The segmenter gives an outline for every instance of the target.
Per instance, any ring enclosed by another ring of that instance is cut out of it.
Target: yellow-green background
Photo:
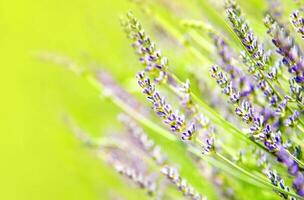
[[[122,0],[110,1],[99,0],[78,1],[45,0],[21,1],[8,1],[0,0],[0,55],[1,77],[0,81],[1,95],[1,112],[0,129],[1,133],[0,146],[1,155],[0,168],[0,199],[6,200],[41,199],[103,199],[109,195],[113,197],[128,196],[132,199],[139,195],[128,191],[130,189],[118,181],[118,176],[102,163],[89,154],[71,134],[62,121],[61,114],[68,113],[74,116],[80,124],[96,136],[106,129],[111,129],[111,121],[113,121],[115,112],[111,112],[114,108],[107,103],[98,99],[98,95],[85,81],[66,70],[51,64],[42,63],[34,57],[38,51],[50,50],[85,60],[93,59],[110,68],[123,66],[128,54],[133,54],[122,50],[121,46],[128,45],[119,24],[119,15],[125,13],[130,7],[127,1]],[[128,65],[123,67],[128,70]],[[110,188],[115,184],[115,189]]]
[[[121,178],[107,165],[98,160],[83,147],[80,142],[76,140],[62,120],[62,115],[67,114],[73,116],[80,125],[92,134],[97,136],[104,132],[115,130],[116,125],[115,120],[118,109],[108,102],[98,99],[99,94],[84,80],[65,69],[52,64],[39,61],[36,57],[37,52],[46,50],[61,53],[69,56],[85,64],[95,61],[102,66],[113,72],[117,78],[128,83],[127,77],[133,77],[138,68],[137,58],[133,54],[119,23],[119,16],[134,8],[132,4],[125,0],[40,0],[20,1],[0,0],[0,65],[1,69],[0,88],[0,157],[0,200],[47,200],[110,199],[140,199],[144,198],[144,192],[129,187],[121,182]],[[245,4],[245,9],[250,13],[256,14],[252,9]],[[259,19],[263,16],[259,13]]]

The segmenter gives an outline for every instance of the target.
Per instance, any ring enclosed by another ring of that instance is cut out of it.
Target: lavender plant
[[[188,20],[178,14],[184,9],[168,6],[175,3],[164,1],[150,3],[143,1],[134,3],[142,9],[142,14],[150,17],[152,28],[151,32],[160,37],[169,37],[175,44],[164,44],[166,52],[181,50],[181,56],[191,57],[193,67],[183,67],[180,71],[174,66],[180,58],[172,56],[170,60],[160,50],[133,13],[129,12],[121,18],[121,25],[138,59],[143,66],[132,78],[138,87],[130,91],[119,84],[110,73],[103,70],[94,71],[78,66],[72,61],[50,53],[43,53],[41,57],[67,67],[86,79],[105,97],[124,112],[119,118],[123,125],[120,134],[109,134],[99,139],[93,139],[77,129],[75,123],[71,126],[75,135],[97,154],[102,153],[101,158],[125,177],[125,182],[131,182],[147,192],[148,196],[157,199],[174,199],[183,197],[194,200],[208,199],[304,199],[304,161],[302,156],[304,123],[303,118],[304,56],[302,52],[303,41],[297,36],[304,37],[304,22],[301,7],[288,14],[291,20],[285,20],[283,7],[279,0],[267,0],[269,7],[264,11],[265,21],[258,21],[264,34],[258,37],[239,5],[234,1],[228,0],[213,6],[226,12],[226,18],[219,17],[212,9],[205,12],[216,20],[207,23],[203,20]],[[164,142],[170,143],[173,147],[182,151],[188,159],[186,163],[175,158],[180,155],[167,147]],[[181,174],[188,170],[199,175],[195,177]],[[208,184],[209,190],[200,186]],[[263,191],[256,194],[256,190]],[[141,92],[143,96],[137,94]]]

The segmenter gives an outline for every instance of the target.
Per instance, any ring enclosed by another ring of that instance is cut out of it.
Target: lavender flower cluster
[[[126,167],[122,165],[117,164],[115,167],[115,168],[120,174],[124,175],[133,181],[137,184],[142,188],[146,188],[148,192],[149,195],[153,195],[156,189],[156,186],[154,182],[150,182],[144,175],[131,168]]]
[[[189,125],[186,124],[185,118],[183,115],[179,115],[178,111],[173,110],[171,105],[167,103],[165,99],[164,98],[160,96],[159,92],[156,91],[155,88],[154,84],[152,84],[150,78],[146,77],[144,72],[141,72],[137,75],[138,83],[141,87],[143,89],[143,93],[147,95],[148,100],[153,104],[153,110],[156,112],[159,117],[163,119],[164,123],[168,124],[169,125],[172,132],[179,134],[181,134],[181,138],[185,140],[191,138],[195,131],[195,126],[193,123]]]
[[[289,22],[284,21],[284,12],[279,0],[268,0],[269,7],[265,12],[264,26],[265,36],[259,37],[246,19],[239,5],[234,0],[227,0],[225,5],[220,4],[227,14],[227,22],[223,21],[228,27],[224,27],[228,34],[214,26],[207,25],[202,21],[181,20],[188,29],[170,27],[170,21],[161,15],[157,16],[152,24],[182,44],[183,53],[194,52],[189,62],[197,58],[207,62],[202,65],[208,65],[210,76],[206,76],[208,69],[203,68],[201,73],[195,68],[195,76],[190,76],[183,81],[179,76],[187,74],[187,69],[181,73],[171,71],[173,67],[169,67],[169,59],[162,54],[140,23],[131,12],[121,19],[121,24],[140,62],[145,67],[136,74],[137,83],[154,112],[150,113],[146,105],[138,100],[136,96],[127,91],[115,81],[111,74],[105,71],[94,73],[90,80],[94,79],[105,88],[101,92],[110,92],[109,99],[126,113],[118,116],[123,125],[123,134],[110,134],[107,140],[100,144],[89,139],[87,135],[75,134],[92,148],[101,148],[104,153],[102,158],[129,180],[158,199],[178,199],[170,193],[170,187],[175,188],[175,192],[193,200],[207,199],[208,191],[203,188],[195,188],[189,183],[195,180],[180,175],[174,166],[182,165],[181,170],[190,171],[199,175],[199,180],[204,179],[218,191],[216,199],[245,199],[241,194],[250,186],[265,190],[266,195],[262,198],[304,199],[304,161],[302,156],[304,124],[303,120],[304,58],[303,49],[304,27],[303,7],[290,13],[290,23],[295,31],[295,35],[290,29]],[[170,151],[159,144],[151,137],[156,135],[166,142],[176,144],[186,153],[187,165],[179,163],[174,156],[170,157],[164,150]],[[201,51],[200,45],[213,55],[204,55]],[[195,87],[195,81],[202,82],[204,87]],[[181,17],[168,8],[177,19]],[[146,14],[151,13],[147,8],[142,7]],[[216,102],[209,96],[216,96]],[[213,43],[213,47],[203,45]],[[158,117],[163,122],[159,124]]]
[[[240,103],[240,93],[237,89],[232,87],[232,83],[223,72],[219,70],[218,66],[212,66],[210,70],[211,72],[211,76],[216,79],[217,82],[222,89],[223,93],[229,96],[230,101],[235,107],[235,114],[242,119],[245,123],[250,125],[250,136],[254,138],[254,139],[258,141],[262,141],[269,151],[273,152],[278,150],[278,149],[281,144],[281,140],[280,133],[274,133],[272,130],[271,125],[265,124],[264,115],[258,115],[254,113],[254,108],[250,102],[246,100],[242,100]]]

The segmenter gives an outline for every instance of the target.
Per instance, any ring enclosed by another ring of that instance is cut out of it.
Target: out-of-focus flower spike
[[[212,32],[210,35],[214,42],[214,44],[219,55],[220,55],[222,62],[228,65],[231,64],[232,60],[232,50],[224,40],[218,35]],[[234,69],[233,67],[232,71]],[[232,74],[234,74],[233,72]]]
[[[187,113],[187,114],[191,115],[192,114],[196,114],[198,111],[193,101],[191,96],[190,83],[189,79],[187,79],[186,82],[182,83],[178,88],[178,92],[180,93],[179,97],[181,106],[185,108]]]
[[[285,127],[286,126],[294,127],[297,123],[297,119],[298,120],[300,115],[298,111],[296,110],[295,110],[292,115],[287,118],[284,123],[285,123]]]
[[[301,50],[300,49],[299,45],[297,45],[295,41],[285,29],[285,28],[281,26],[269,15],[267,15],[264,20],[265,24],[268,29],[268,34],[272,37],[272,41],[275,46],[277,47],[277,51],[283,58],[283,63],[288,67],[288,71],[293,74],[294,74],[296,82],[300,84],[304,81],[304,76],[303,72],[304,68],[304,56]]]
[[[120,163],[116,163],[115,166],[114,166],[117,172],[123,175],[136,184],[141,188],[147,190],[148,195],[152,196],[155,194],[157,187],[157,183],[151,180],[144,174],[134,169],[124,165]]]
[[[100,70],[96,72],[96,76],[98,80],[106,89],[111,91],[111,94],[122,100],[130,106],[141,113],[145,115],[148,115],[148,110],[133,96],[123,88],[119,85],[119,84],[113,77],[110,73],[105,70]]]
[[[190,185],[189,185],[187,180],[182,178],[176,169],[169,166],[166,166],[162,168],[161,171],[167,178],[170,182],[176,186],[179,191],[181,191],[184,196],[191,200],[207,200],[207,197],[202,196],[199,192],[198,192]]]
[[[292,23],[297,32],[301,35],[302,38],[304,38],[304,18],[302,14],[303,14],[303,10],[296,10],[292,12],[290,16],[291,20]]]
[[[157,185],[156,179],[159,178],[152,174],[148,174],[147,166],[146,163],[138,162],[140,158],[139,156],[132,153],[125,154],[125,144],[117,142],[110,140],[94,140],[89,137],[85,132],[75,125],[73,121],[69,118],[65,118],[66,123],[71,127],[74,134],[83,142],[91,147],[95,147],[94,149],[99,150],[94,152],[98,153],[101,147],[104,152],[100,155],[103,159],[121,174],[128,178],[131,181],[141,188],[147,191],[148,195],[152,197],[156,193]],[[132,134],[134,134],[141,139],[140,140],[145,147],[145,148],[150,149],[152,144],[150,140],[143,135],[137,131]],[[154,147],[152,153],[160,153],[160,149]],[[160,158],[159,155],[154,158]],[[161,154],[162,158],[165,155]]]
[[[242,96],[249,97],[249,95],[253,93],[254,91],[255,86],[254,85],[248,76],[244,73],[240,67],[236,67],[234,63],[233,62],[233,51],[224,40],[224,39],[215,33],[209,33],[212,38],[214,42],[217,52],[221,59],[220,66],[223,66],[223,70],[224,70],[229,74],[231,81],[231,85],[240,89],[240,94],[238,95]]]
[[[288,103],[291,99],[289,96],[285,96],[283,100],[279,103],[275,111],[275,114],[281,117],[284,117],[286,112],[286,108]]]
[[[113,95],[121,100],[122,100],[131,107],[142,114],[146,116],[149,114],[148,110],[133,96],[127,91],[116,81],[111,73],[104,69],[100,69],[95,71],[93,75],[97,77],[96,78],[104,87],[103,95],[105,96],[109,96]],[[57,53],[47,52],[42,52],[38,54],[38,57],[44,61],[51,62],[57,65],[59,65],[68,69],[72,71],[78,75],[81,75],[86,76],[90,72],[85,70],[85,68],[81,66],[76,62],[72,59],[66,56]]]
[[[297,192],[300,196],[304,196],[304,177],[303,173],[297,173],[297,175],[293,182],[293,186],[297,191]]]
[[[160,147],[147,135],[141,127],[136,124],[136,122],[131,119],[131,118],[124,114],[120,114],[118,119],[122,122],[129,132],[133,137],[135,139],[139,142],[142,149],[155,161],[157,165],[162,165],[166,163],[167,161],[167,156],[162,152]]]
[[[41,52],[37,54],[38,58],[44,61],[51,62],[57,65],[62,66],[72,71],[78,75],[82,74],[85,72],[84,68],[77,63],[72,59],[66,56],[62,55],[58,53],[50,52]]]
[[[268,6],[267,12],[269,13],[277,19],[281,19],[284,13],[284,8],[282,4],[281,0],[267,0]]]
[[[259,42],[257,38],[254,34],[250,29],[248,25],[245,21],[241,14],[241,11],[239,7],[234,0],[227,0],[226,3],[226,11],[228,15],[228,19],[229,19],[232,25],[233,29],[250,55],[255,61],[255,63],[259,69],[263,70],[269,62],[269,58],[265,51],[263,47]]]
[[[63,119],[64,121],[71,130],[72,132],[76,137],[78,139],[84,144],[90,147],[94,147],[98,146],[98,143],[91,138],[88,133],[87,133],[79,127],[77,125],[70,117],[66,116],[64,116]]]
[[[303,90],[302,86],[301,86],[297,83],[296,78],[291,78],[289,81],[290,93],[291,91],[292,97],[294,97],[299,103],[300,101],[303,105],[304,101],[303,94]]]
[[[300,170],[298,164],[292,159],[287,151],[283,148],[281,148],[277,153],[277,157],[279,162],[283,163],[288,169],[289,174],[293,175],[294,177],[293,184],[293,188],[298,192],[296,193],[303,197],[304,195],[304,176],[303,174]]]

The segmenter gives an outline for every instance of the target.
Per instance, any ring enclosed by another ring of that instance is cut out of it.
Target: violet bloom
[[[299,170],[299,166],[298,165],[293,159],[290,155],[284,148],[280,148],[280,149],[276,154],[277,157],[279,162],[283,163],[288,169],[288,172],[295,177],[293,182],[293,186],[294,188],[300,196],[304,196],[304,178],[303,173]]]
[[[303,16],[299,13],[304,11],[300,10],[296,10],[295,11],[294,10],[290,16],[291,20],[291,21],[294,27],[297,31],[297,32],[301,34],[302,38],[304,38],[304,20]]]
[[[299,46],[295,41],[284,28],[285,27],[280,26],[270,15],[267,15],[265,19],[265,24],[268,29],[268,34],[272,37],[272,41],[275,46],[277,47],[277,51],[283,58],[283,63],[288,67],[288,71],[293,74],[295,75],[295,79],[297,83],[303,83],[304,81],[304,76],[303,72],[304,68],[304,56]]]
[[[296,177],[293,182],[293,186],[296,190],[297,192],[300,196],[304,196],[304,175],[302,173],[298,173]]]
[[[168,60],[166,57],[162,56],[161,51],[156,49],[155,44],[151,41],[149,36],[145,32],[143,28],[130,11],[127,15],[126,21],[122,21],[122,25],[125,31],[129,38],[133,41],[132,45],[140,57],[139,59],[142,64],[146,67],[145,71],[158,74],[154,80],[159,83],[165,81],[167,81],[168,77],[167,69],[168,67]]]
[[[153,107],[152,106],[153,109],[159,117],[163,119],[163,122],[169,126],[172,132],[179,134],[180,134],[182,139],[185,140],[190,140],[195,132],[196,131],[195,126],[192,122],[191,125],[187,125],[186,121],[184,116],[179,114],[178,110],[173,110],[171,105],[166,102],[165,98],[160,95],[155,89],[155,86],[151,83],[150,79],[146,76],[144,72],[140,72],[137,76],[139,86],[143,89],[143,93],[147,95],[147,99],[152,103]]]
[[[250,29],[248,25],[245,21],[243,17],[241,15],[241,11],[236,3],[232,1],[228,1],[226,5],[226,13],[227,11],[229,21],[230,21],[234,31],[240,39],[243,45],[246,49],[248,52],[250,56],[255,62],[255,63],[258,68],[263,70],[265,67],[269,62],[269,58],[265,51],[263,47],[259,42],[257,38],[254,34]]]
[[[169,181],[176,186],[179,191],[181,191],[184,196],[191,200],[207,200],[207,197],[202,196],[199,192],[194,189],[187,181],[187,180],[182,178],[176,169],[168,166],[166,166],[161,169],[162,174],[164,174]]]
[[[232,85],[235,87],[240,88],[240,95],[246,97],[253,93],[254,89],[254,85],[247,75],[245,75],[240,67],[236,67],[232,62],[233,58],[233,51],[231,47],[224,41],[224,39],[214,33],[210,34],[214,42],[217,52],[219,55],[221,59],[220,65],[224,67],[222,68],[229,74],[232,81]]]

